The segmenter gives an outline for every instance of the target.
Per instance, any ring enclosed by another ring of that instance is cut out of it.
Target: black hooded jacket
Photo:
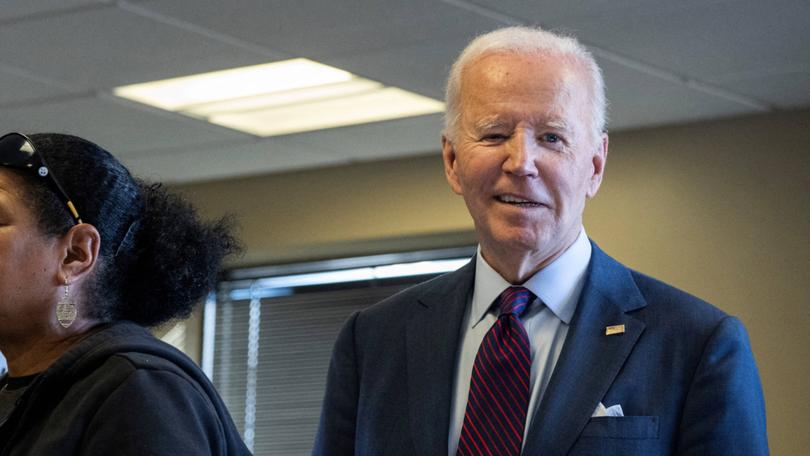
[[[60,357],[29,386],[6,423],[0,429],[0,456],[36,455],[40,456],[61,455],[249,455],[229,414],[210,381],[192,361],[178,350],[154,338],[147,330],[133,323],[114,323],[106,326],[84,339]]]

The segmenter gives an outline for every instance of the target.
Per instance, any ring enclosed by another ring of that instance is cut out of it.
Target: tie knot
[[[519,318],[532,300],[532,293],[524,287],[509,287],[500,294],[500,315],[514,314]]]

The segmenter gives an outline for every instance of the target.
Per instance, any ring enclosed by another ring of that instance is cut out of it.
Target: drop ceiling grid
[[[71,131],[97,141],[146,170],[154,162],[156,171],[174,169],[170,175],[186,181],[319,166],[355,160],[370,160],[437,151],[442,117],[435,115],[292,135],[288,137],[261,139],[111,98],[114,86],[296,56],[308,56],[378,81],[434,97],[441,97],[448,66],[471,36],[503,25],[499,13],[517,21],[575,31],[582,40],[649,66],[673,72],[674,78],[660,78],[616,61],[604,61],[614,130],[714,118],[757,111],[753,108],[677,81],[678,76],[689,77],[784,108],[810,105],[810,54],[807,50],[810,4],[801,0],[754,1],[576,0],[561,2],[526,0],[415,0],[297,1],[235,0],[227,3],[190,0],[88,1],[11,0],[0,13],[0,113],[0,123],[27,131],[46,130]],[[476,14],[468,5],[492,9],[497,15]]]
[[[35,80],[24,73],[19,72],[12,68],[4,67],[0,64],[0,103],[0,113],[4,106],[17,105],[28,102],[36,102],[36,100],[45,100],[51,98],[63,97],[71,93],[71,91],[40,81]]]
[[[242,140],[250,136],[202,122],[117,99],[109,94],[116,85],[208,70],[264,62],[267,55],[259,55],[110,6],[101,8],[64,11],[25,17],[4,23],[0,31],[0,82],[6,94],[0,97],[0,121],[6,130],[68,132],[92,139],[121,157],[143,150],[151,151],[192,145],[197,146]],[[20,36],[35,37],[27,40],[14,39]],[[80,92],[80,96],[68,96],[72,92]]]

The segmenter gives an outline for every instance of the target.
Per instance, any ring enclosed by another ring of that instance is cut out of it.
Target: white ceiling
[[[0,131],[56,131],[77,134],[104,145],[140,175],[172,182],[204,180],[419,154],[438,150],[442,116],[434,115],[262,139],[121,100],[111,95],[114,86],[296,57],[310,58],[347,70],[364,77],[440,99],[449,65],[464,45],[477,34],[509,24],[538,25],[574,33],[593,50],[604,69],[611,108],[611,131],[810,106],[810,2],[806,0],[348,0],[132,0],[5,0],[0,9]]]

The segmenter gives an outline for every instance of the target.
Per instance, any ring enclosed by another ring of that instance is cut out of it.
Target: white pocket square
[[[621,405],[617,404],[606,408],[601,402],[600,402],[594,412],[593,411],[592,417],[623,417],[623,411]]]

